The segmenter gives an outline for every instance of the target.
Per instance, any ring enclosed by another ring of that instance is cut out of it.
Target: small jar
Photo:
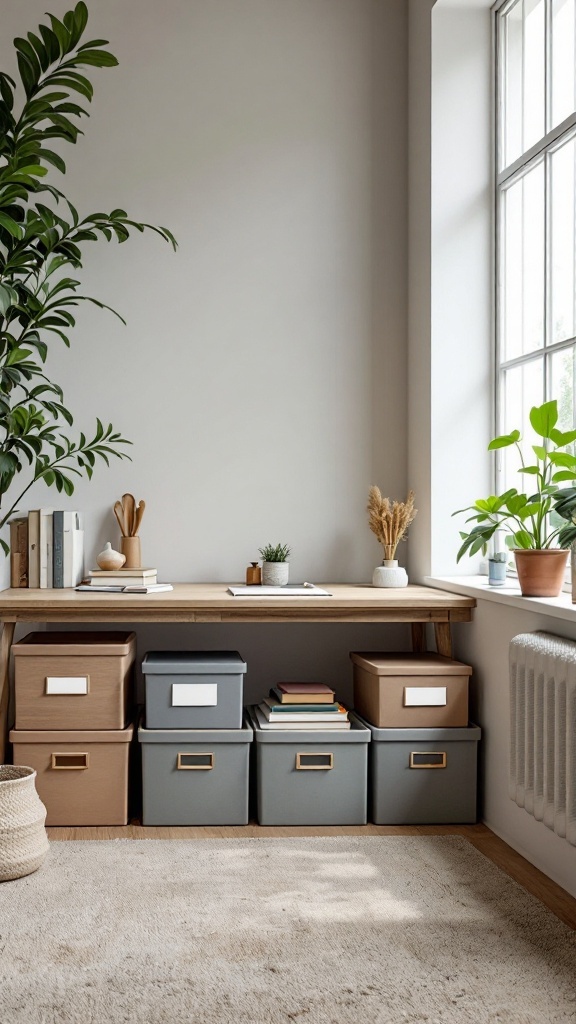
[[[247,567],[246,574],[246,585],[261,585],[261,568],[257,562],[251,562],[250,566]]]

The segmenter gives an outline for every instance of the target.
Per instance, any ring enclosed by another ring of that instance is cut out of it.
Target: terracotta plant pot
[[[523,550],[515,548],[514,553],[521,591],[523,596],[536,597],[555,597],[559,595],[563,585],[567,560],[569,552],[565,549]]]

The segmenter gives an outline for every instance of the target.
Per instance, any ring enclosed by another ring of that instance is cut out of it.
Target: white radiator
[[[560,836],[576,846],[576,642],[538,631],[518,635],[512,639],[510,646],[510,775],[509,794],[516,803]]]

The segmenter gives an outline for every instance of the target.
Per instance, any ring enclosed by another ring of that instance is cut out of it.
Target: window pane
[[[502,345],[502,359],[508,360],[541,348],[543,344],[544,322],[545,240],[544,197],[544,165],[542,161],[503,193],[503,284],[501,329]]]
[[[505,73],[504,78],[504,156],[503,165],[509,164],[545,134],[545,0],[518,0],[517,4],[504,16],[504,29],[503,52]]]
[[[501,433],[509,433],[515,429],[519,430],[522,436],[521,447],[525,458],[533,456],[531,446],[534,441],[529,421],[529,412],[533,406],[542,404],[544,400],[543,362],[539,359],[505,371],[503,393],[503,406],[501,418]],[[520,463],[517,449],[514,447],[502,449],[503,458],[504,488],[514,487],[521,492],[530,488],[531,480],[518,472]]]
[[[558,400],[558,409],[559,413],[558,428],[562,430],[573,430],[576,422],[575,396],[576,392],[575,386],[576,370],[575,348],[571,347],[549,356],[549,398]]]
[[[553,0],[552,5],[552,123],[550,127],[558,125],[576,109],[575,91],[576,37],[575,0]]]
[[[576,299],[575,276],[576,269],[575,248],[576,237],[575,224],[575,183],[576,140],[572,139],[551,155],[551,325],[553,342],[565,340],[576,335]]]

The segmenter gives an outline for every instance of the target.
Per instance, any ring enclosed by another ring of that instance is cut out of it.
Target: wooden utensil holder
[[[122,536],[120,548],[121,552],[127,557],[123,567],[124,569],[131,568],[141,568],[141,550],[140,537],[136,536],[132,537]]]

